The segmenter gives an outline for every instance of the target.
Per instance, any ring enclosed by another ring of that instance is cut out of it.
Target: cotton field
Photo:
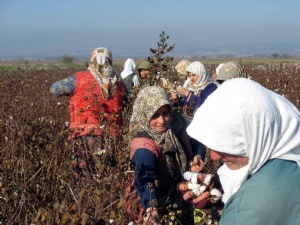
[[[70,175],[67,163],[69,146],[67,139],[68,129],[68,97],[54,97],[49,94],[49,88],[53,82],[65,78],[79,70],[77,69],[29,69],[20,67],[14,70],[0,70],[0,145],[1,149],[0,156],[0,224],[120,224],[124,225],[129,223],[123,207],[125,198],[124,193],[128,171],[129,154],[127,133],[128,125],[120,133],[124,140],[117,146],[107,146],[115,153],[114,162],[106,162],[102,164],[103,169],[94,183],[88,184],[79,191],[68,182]],[[255,64],[244,64],[245,69],[250,75],[252,80],[256,81],[268,88],[290,100],[300,110],[300,65],[295,63],[257,63]],[[206,212],[210,221],[216,225],[221,209],[217,208]],[[208,168],[207,172],[213,173],[220,166],[207,161]],[[214,63],[204,63],[212,75],[217,65]],[[127,124],[130,116],[127,112],[126,117]],[[116,66],[119,73],[123,69]],[[74,195],[75,190],[80,194]],[[130,107],[131,101],[126,107]]]

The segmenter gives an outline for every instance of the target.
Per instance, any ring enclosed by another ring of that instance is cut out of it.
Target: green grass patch
[[[6,70],[14,70],[18,69],[19,66],[0,66],[0,69],[1,71]]]

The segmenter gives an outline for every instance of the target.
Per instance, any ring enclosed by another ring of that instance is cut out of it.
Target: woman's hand
[[[197,156],[194,156],[193,160],[190,164],[189,167],[190,165],[190,170],[191,172],[195,172],[198,173],[202,171],[205,165],[200,155],[195,155]]]
[[[177,92],[173,91],[172,90],[169,94],[171,100],[173,100],[175,102],[179,101],[179,96]]]
[[[183,198],[185,201],[189,201],[196,207],[200,209],[204,208],[208,202],[209,201],[210,193],[206,191],[207,192],[204,192],[200,195],[197,197],[195,197],[193,191],[192,191],[188,189],[188,185],[184,182],[180,182],[177,186],[177,189],[183,194]]]
[[[189,93],[189,91],[181,86],[180,84],[177,88],[177,92],[181,95],[187,96]]]
[[[158,212],[156,208],[150,207],[146,209],[143,222],[143,225],[158,225],[160,224],[160,220]]]

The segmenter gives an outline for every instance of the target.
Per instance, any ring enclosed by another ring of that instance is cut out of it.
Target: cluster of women
[[[117,128],[123,126],[122,109],[127,93],[135,86],[140,85],[141,89],[134,103],[129,126],[130,153],[131,165],[134,170],[134,179],[132,184],[139,198],[140,205],[136,210],[132,218],[137,224],[194,224],[193,208],[203,208],[211,194],[206,191],[196,197],[183,179],[183,173],[188,170],[198,174],[199,181],[205,179],[205,174],[201,174],[207,150],[213,160],[221,160],[223,164],[217,172],[221,182],[223,195],[222,200],[225,204],[219,224],[252,224],[297,224],[300,220],[300,195],[298,191],[300,184],[300,115],[298,110],[291,102],[248,78],[246,71],[236,62],[223,63],[216,69],[216,73],[212,78],[204,65],[198,61],[190,63],[185,59],[175,67],[179,73],[187,76],[187,82],[177,87],[177,93],[171,96],[162,88],[157,86],[149,86],[146,79],[149,75],[150,63],[145,61],[139,65],[137,74],[135,74],[135,63],[131,58],[125,62],[124,69],[120,75],[116,74],[112,66],[112,54],[107,48],[98,48],[93,51],[88,71],[79,72],[52,85],[49,92],[53,95],[70,95],[70,138],[72,145],[72,157],[75,177],[78,184],[83,177],[89,177],[96,163],[92,160],[107,140],[112,143],[118,140]],[[180,103],[184,109],[191,109],[192,117],[190,121],[171,107],[175,100]],[[104,132],[108,132],[110,138],[103,138]],[[109,152],[101,156],[109,157]]]

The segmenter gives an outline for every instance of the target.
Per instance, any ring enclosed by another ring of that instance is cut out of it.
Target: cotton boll
[[[212,219],[208,218],[206,221],[206,223],[207,225],[211,225],[212,223]]]
[[[206,189],[208,187],[205,185],[201,185],[199,189],[201,195]]]
[[[214,188],[210,191],[211,196],[210,197],[210,201],[214,203],[216,203],[218,201],[222,198],[222,194],[218,189]]]
[[[200,184],[195,184],[191,182],[187,182],[189,183],[186,185],[188,185],[188,189],[192,190],[197,189],[201,188],[200,187]]]
[[[195,184],[191,182],[187,182],[189,183],[186,185],[188,185],[188,189],[193,191],[193,192],[195,196],[199,196],[201,194],[200,191],[200,184]]]
[[[218,189],[214,188],[210,191],[211,196],[212,195],[216,195],[214,196],[222,197],[222,194]]]
[[[185,172],[184,172],[183,176],[185,180],[190,181],[192,176],[193,172],[187,171]]]
[[[191,182],[190,182],[186,185],[188,185],[188,189],[193,191],[194,195],[198,197],[200,195],[206,190],[207,186],[205,185],[195,184]]]
[[[203,183],[207,185],[209,185],[211,182],[213,175],[211,174],[207,174],[205,177],[204,182]]]
[[[200,184],[193,184],[192,182],[188,182],[187,186],[188,184],[188,187],[189,190],[194,190],[200,188]]]
[[[195,184],[199,183],[198,182],[198,176],[199,174],[194,172],[186,171],[183,175],[184,179],[188,181],[190,181]]]
[[[198,182],[198,174],[197,173],[193,173],[191,178],[191,182],[195,184],[199,183]]]

